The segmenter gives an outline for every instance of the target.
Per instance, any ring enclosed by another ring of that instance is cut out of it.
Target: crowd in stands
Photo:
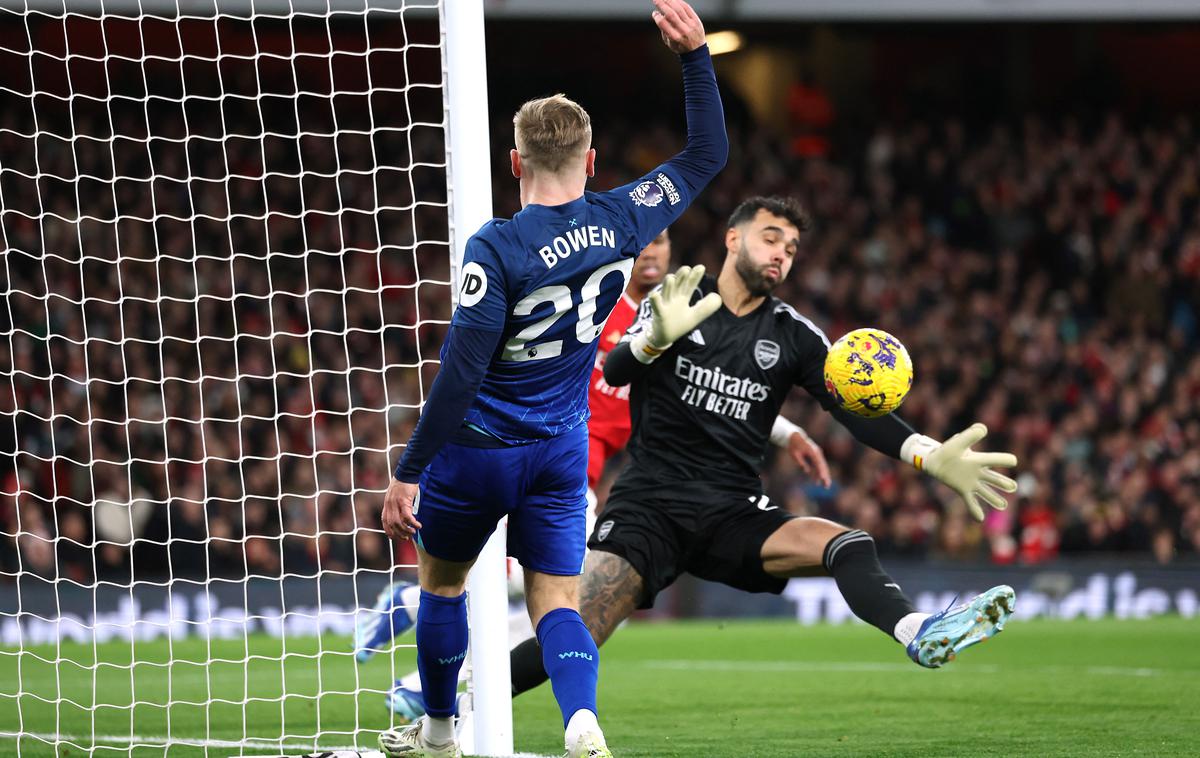
[[[431,379],[450,310],[444,155],[440,128],[364,128],[367,97],[289,97],[276,95],[232,100],[77,100],[68,114],[66,102],[44,94],[0,113],[0,202],[7,288],[0,326],[10,349],[0,406],[0,569],[80,582],[185,579],[391,568],[393,551],[379,528],[381,493]],[[382,89],[371,97],[404,125],[406,98],[388,102]],[[257,89],[253,70],[221,85],[249,95]],[[188,78],[203,96],[204,77]]]
[[[952,491],[857,446],[809,402],[797,397],[788,406],[826,448],[836,472],[834,492],[815,489],[779,458],[768,475],[769,487],[797,512],[816,513],[865,529],[892,553],[1037,563],[1065,554],[1120,553],[1150,556],[1163,563],[1200,550],[1200,131],[1185,118],[1162,126],[1129,124],[1114,114],[1095,124],[1035,118],[968,131],[954,119],[879,129],[843,160],[794,164],[783,178],[762,185],[766,160],[741,162],[741,186],[756,191],[797,191],[809,202],[818,228],[780,295],[817,320],[832,338],[860,325],[878,326],[902,338],[914,358],[916,385],[899,413],[917,429],[942,440],[977,420],[988,425],[987,448],[1014,451],[1020,461],[1019,490],[1011,508],[974,523]]]
[[[396,556],[377,526],[381,495],[432,374],[449,309],[444,180],[440,170],[407,170],[413,162],[443,163],[440,131],[416,129],[357,135],[261,138],[249,111],[216,124],[234,139],[179,139],[214,122],[201,116],[186,125],[168,111],[148,129],[144,110],[113,115],[114,140],[30,134],[30,114],[15,108],[0,113],[0,153],[28,161],[0,171],[7,305],[0,315],[11,353],[0,395],[0,578],[24,572],[80,582],[183,579],[386,569]],[[950,118],[880,126],[865,138],[833,146],[827,157],[792,155],[789,136],[734,125],[730,165],[672,229],[674,261],[721,266],[725,218],[740,199],[753,194],[794,194],[806,202],[815,225],[779,295],[835,337],[861,325],[886,329],[906,343],[916,369],[915,386],[899,414],[919,431],[943,439],[979,420],[991,429],[984,446],[1018,455],[1020,488],[1009,509],[974,523],[952,491],[859,445],[799,389],[784,409],[823,446],[835,476],[829,491],[810,481],[782,454],[774,454],[765,476],[768,494],[796,513],[824,516],[869,531],[886,554],[1034,563],[1065,555],[1118,553],[1167,563],[1200,552],[1200,126],[1186,119],[1150,126],[1113,115],[1093,123],[1035,116],[982,128]],[[603,162],[591,187],[606,188],[630,180],[678,150],[682,137],[669,128],[607,123],[595,135]],[[494,170],[497,215],[517,210],[516,184]],[[75,135],[108,134],[108,122],[84,111],[75,113]]]

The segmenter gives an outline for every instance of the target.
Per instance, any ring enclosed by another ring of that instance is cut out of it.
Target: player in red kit
[[[599,339],[599,345],[589,389],[589,407],[591,415],[589,427],[588,487],[594,490],[606,463],[612,456],[623,449],[631,433],[629,409],[629,387],[612,387],[603,379],[603,367],[607,354],[618,342],[635,319],[638,307],[642,300],[667,275],[670,256],[670,241],[668,231],[664,229],[642,252],[635,263],[627,288],[607,319]]]

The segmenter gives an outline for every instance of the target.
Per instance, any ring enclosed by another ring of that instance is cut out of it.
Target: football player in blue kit
[[[637,253],[677,217],[723,166],[729,152],[722,107],[701,21],[684,0],[654,0],[653,18],[667,47],[681,56],[688,135],[684,150],[636,181],[601,194],[583,191],[596,162],[586,110],[561,94],[526,102],[514,116],[513,175],[519,179],[522,209],[510,220],[496,219],[484,225],[466,244],[459,302],[441,352],[441,369],[384,499],[383,528],[394,539],[416,538],[421,595],[416,624],[417,658],[427,715],[404,729],[384,731],[379,742],[387,754],[439,758],[461,755],[452,725],[458,676],[468,645],[465,585],[468,571],[499,520],[508,515],[508,552],[524,566],[527,604],[556,699],[562,711],[568,756],[611,756],[597,719],[598,650],[578,612],[578,589],[585,548],[588,386],[602,324],[625,288]],[[695,286],[704,270],[684,268],[675,275]],[[719,306],[719,301],[696,308],[697,323]]]

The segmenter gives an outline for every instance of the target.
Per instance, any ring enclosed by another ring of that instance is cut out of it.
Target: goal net
[[[411,647],[356,666],[350,637],[355,623],[392,578],[413,578],[411,546],[394,547],[378,527],[382,494],[430,382],[450,312],[451,239],[442,38],[437,0],[167,3],[31,3],[0,8],[0,272],[4,297],[0,316],[0,755],[205,755],[292,753],[367,745],[392,722],[382,696],[414,663]]]

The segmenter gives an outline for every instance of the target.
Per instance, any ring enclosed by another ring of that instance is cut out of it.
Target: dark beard
[[[740,248],[735,263],[735,269],[743,281],[750,295],[754,297],[767,297],[779,283],[772,284],[765,278],[764,271],[765,267],[757,268],[750,258],[744,242]]]

